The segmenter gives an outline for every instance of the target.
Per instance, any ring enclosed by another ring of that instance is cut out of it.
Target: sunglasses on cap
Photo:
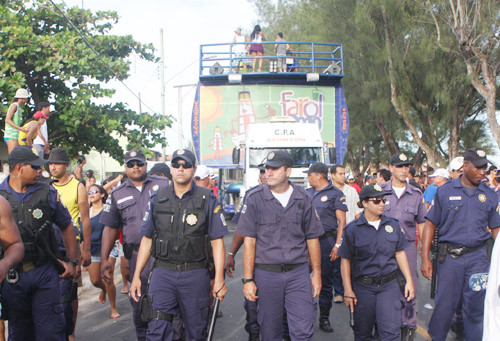
[[[376,205],[380,204],[382,201],[385,205],[386,201],[386,198],[384,197],[380,198],[380,197],[376,198],[371,198],[367,200],[370,201],[374,203]]]
[[[98,193],[100,193],[100,191],[96,189],[94,190],[92,190],[88,191],[89,196],[90,195]]]
[[[127,168],[133,168],[136,164],[138,167],[142,167],[146,164],[142,161],[135,160],[131,160],[126,163]]]
[[[187,161],[183,163],[173,162],[171,164],[172,167],[177,169],[181,167],[181,166],[185,169],[189,169],[193,167],[193,164]]]

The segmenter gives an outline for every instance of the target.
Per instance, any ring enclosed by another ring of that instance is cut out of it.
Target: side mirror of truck
[[[232,158],[232,163],[236,165],[240,163],[240,149],[236,147],[234,149],[233,147]]]
[[[331,164],[336,164],[336,148],[334,147],[329,147],[328,150],[329,160]]]

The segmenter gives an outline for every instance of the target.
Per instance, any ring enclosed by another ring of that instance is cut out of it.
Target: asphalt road
[[[131,313],[131,308],[128,296],[119,293],[122,287],[121,277],[119,273],[119,267],[117,263],[115,275],[117,286],[117,308],[122,317],[114,320],[110,319],[109,303],[100,304],[98,300],[99,289],[93,288],[88,282],[88,274],[84,272],[85,285],[80,290],[80,306],[77,324],[77,340],[136,340]],[[224,316],[217,320],[216,329],[214,340],[247,340],[248,336],[244,329],[245,321],[245,312],[243,308],[242,279],[242,254],[241,249],[236,258],[236,272],[234,278],[226,278],[226,283],[228,287],[228,293],[225,299],[221,304],[221,310]],[[323,333],[315,322],[314,340],[353,340],[353,334],[349,324],[349,316],[348,311],[344,304],[334,304],[329,317],[334,329],[334,333]],[[420,275],[419,286],[419,298],[417,302],[418,310],[418,322],[419,326],[415,340],[429,340],[426,331],[428,321],[432,313],[433,302],[429,298],[430,282]],[[232,232],[225,237],[225,244],[227,250],[231,242]],[[453,340],[450,333],[448,340]]]

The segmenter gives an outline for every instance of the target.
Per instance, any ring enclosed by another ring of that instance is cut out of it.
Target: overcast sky
[[[121,18],[110,33],[118,35],[132,35],[135,40],[144,43],[154,43],[159,58],[160,38],[160,29],[163,29],[164,39],[166,95],[165,103],[166,113],[178,118],[178,90],[172,86],[184,84],[195,84],[198,80],[200,44],[219,43],[227,43],[232,41],[235,28],[241,26],[247,34],[253,29],[253,25],[257,23],[254,8],[247,0],[158,0],[83,0],[84,8],[94,10],[115,10]],[[130,71],[130,78],[124,82],[136,93],[141,93],[141,98],[145,104],[156,112],[161,112],[159,64],[148,63],[132,57],[133,64]],[[186,147],[190,137],[189,123],[194,97],[195,88],[183,88],[183,97],[184,143]],[[132,109],[139,111],[138,100],[119,82],[107,83],[107,87],[115,88],[117,92],[113,100],[128,103]],[[177,126],[175,122],[172,128],[168,130],[168,141],[167,154],[178,148]],[[66,5],[82,7],[82,0],[65,0]],[[152,111],[143,105],[143,111]]]

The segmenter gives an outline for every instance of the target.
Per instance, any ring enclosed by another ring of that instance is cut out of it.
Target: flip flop
[[[123,294],[128,294],[129,292],[129,290],[123,289],[119,292]]]
[[[120,317],[120,315],[118,312],[117,316],[115,316],[111,315],[111,319],[116,319]]]

